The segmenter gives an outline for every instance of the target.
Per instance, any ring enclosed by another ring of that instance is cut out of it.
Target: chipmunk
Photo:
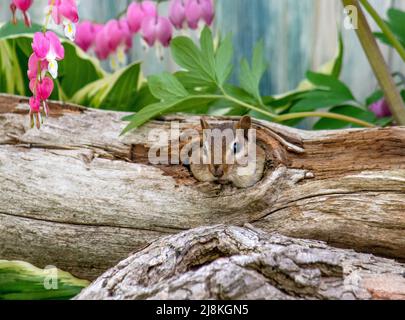
[[[252,121],[250,117],[246,116],[236,123],[227,123],[216,126],[211,126],[203,117],[201,120],[201,126],[203,130],[203,136],[197,157],[200,161],[196,164],[192,163],[190,165],[191,172],[198,181],[203,182],[216,182],[222,184],[232,183],[235,187],[242,188],[247,188],[251,187],[260,181],[264,174],[266,163],[266,151],[255,143],[249,143],[248,136],[249,130],[252,129]],[[221,147],[222,158],[215,162],[215,148]],[[216,146],[213,135],[207,135],[206,132],[215,132],[220,133],[220,140],[217,140]],[[226,132],[231,133],[229,140]],[[231,159],[235,161],[228,161]]]

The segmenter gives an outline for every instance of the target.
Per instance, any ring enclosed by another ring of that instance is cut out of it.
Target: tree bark
[[[251,299],[260,300],[267,299],[276,300],[299,299],[361,299],[405,299],[405,266],[389,260],[347,250],[331,248],[320,242],[305,240],[297,240],[274,234],[268,234],[255,229],[224,226],[213,226],[189,231],[157,241],[146,249],[131,256],[104,274],[78,296],[76,300],[143,300],[147,299],[160,300],[226,300]]]
[[[91,110],[76,106],[51,103],[52,112],[41,130],[29,129],[27,99],[19,97],[2,95],[0,102],[0,259],[24,260],[41,267],[52,265],[71,272],[76,276],[92,280],[133,252],[139,250],[163,236],[203,226],[221,224],[241,226],[247,223],[268,232],[276,232],[286,236],[325,241],[331,245],[405,261],[405,128],[401,127],[334,131],[307,132],[262,121],[255,121],[259,141],[268,150],[268,168],[262,181],[252,188],[242,190],[228,186],[198,183],[186,167],[179,165],[153,166],[149,164],[147,156],[150,145],[148,135],[152,129],[169,130],[171,120],[179,120],[182,128],[199,128],[199,118],[174,116],[155,121],[123,137],[118,136],[126,124],[120,119],[126,114]],[[231,118],[211,118],[217,121],[231,121]]]

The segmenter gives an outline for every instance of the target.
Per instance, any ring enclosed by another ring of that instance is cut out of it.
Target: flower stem
[[[389,27],[372,6],[368,1],[369,0],[360,0],[360,2],[376,23],[387,38],[391,44],[397,51],[405,63],[405,49]]]
[[[49,5],[49,10],[46,16],[45,23],[42,30],[44,34],[47,30],[49,22],[53,9],[55,5],[55,1],[57,0],[52,0],[50,6]]]
[[[358,125],[365,127],[371,128],[375,127],[375,125],[359,119],[352,117],[334,113],[326,112],[303,112],[301,113],[292,113],[284,115],[279,116],[274,119],[275,121],[280,122],[290,120],[303,118],[316,117],[332,119],[339,120]]]
[[[234,97],[229,95],[222,89],[224,96],[223,98],[227,100],[235,103],[239,105],[255,111],[271,118],[277,122],[281,122],[294,119],[306,118],[313,117],[317,117],[333,119],[344,121],[350,123],[356,124],[361,126],[370,128],[375,127],[375,125],[359,119],[352,117],[334,113],[326,112],[311,112],[293,113],[282,115],[277,115],[273,113],[267,111],[242,101]]]
[[[358,27],[356,30],[358,36],[372,68],[389,105],[394,118],[399,125],[405,125],[405,107],[404,102],[396,86],[391,74],[369,25],[358,0],[342,0],[343,6],[353,6],[356,8],[358,16]]]

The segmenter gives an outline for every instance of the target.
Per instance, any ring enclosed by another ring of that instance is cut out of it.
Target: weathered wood
[[[166,300],[186,300],[214,299],[218,300],[255,299],[388,299],[405,299],[405,266],[393,261],[351,251],[331,248],[320,242],[304,240],[296,240],[275,234],[270,235],[257,230],[234,227],[218,226],[196,229],[159,240],[144,250],[126,259],[100,277],[75,299],[80,300],[108,300],[112,299],[127,300],[161,299]]]
[[[224,224],[241,226],[250,223],[265,230],[295,237],[322,240],[339,247],[350,248],[405,261],[405,128],[366,129],[316,132],[306,132],[262,121],[255,123],[262,144],[269,146],[269,167],[262,181],[250,189],[238,189],[228,186],[198,183],[184,166],[152,166],[147,163],[148,133],[153,129],[168,129],[172,120],[180,120],[183,128],[198,127],[200,119],[191,117],[167,117],[165,121],[155,121],[123,137],[118,137],[125,124],[120,120],[124,114],[84,109],[80,107],[51,103],[52,114],[40,131],[29,129],[28,109],[25,98],[0,95],[0,259],[18,259],[27,261],[41,267],[51,264],[84,278],[93,279],[125,257],[161,236],[206,225]]]

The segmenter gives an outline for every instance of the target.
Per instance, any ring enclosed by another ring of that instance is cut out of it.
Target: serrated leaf
[[[352,99],[348,99],[346,95],[334,92],[318,91],[313,91],[301,95],[300,100],[291,106],[290,112],[308,112],[313,111],[318,109],[327,108],[343,104],[351,100]]]
[[[203,60],[204,65],[207,71],[214,80],[215,78],[215,54],[213,40],[212,33],[209,27],[206,26],[203,30],[200,37],[200,43],[202,55],[204,57]]]
[[[203,83],[215,82],[215,75],[210,72],[213,71],[209,69],[206,62],[204,62],[205,57],[203,57],[200,50],[194,43],[190,38],[184,37],[177,37],[172,40],[171,45],[171,49],[173,58],[178,65],[188,71],[192,72],[196,78],[200,78]]]
[[[187,91],[177,78],[173,75],[166,72],[159,75],[148,76],[148,82],[151,93],[157,98],[164,101],[171,100],[178,98],[182,98],[188,95]]]
[[[255,78],[259,83],[260,85],[260,81],[266,71],[267,67],[267,64],[264,55],[264,42],[262,39],[256,46],[254,49],[252,61],[252,71]]]
[[[217,79],[219,84],[222,85],[227,81],[231,74],[233,70],[232,60],[233,56],[233,47],[231,35],[229,35],[222,41],[221,41],[216,53],[215,62],[215,66]]]
[[[354,96],[350,90],[344,83],[337,79],[333,76],[309,71],[306,76],[309,81],[319,88],[323,88],[339,94],[346,97],[349,100],[354,100]]]
[[[214,101],[219,99],[208,96],[204,98],[204,95],[198,96],[190,95],[183,98],[170,101],[165,101],[156,103],[148,106],[142,109],[137,113],[133,117],[130,124],[123,130],[122,134],[124,134],[143,125],[147,122],[159,116],[166,114],[180,112],[184,112],[195,108],[202,105],[210,103]]]
[[[240,74],[239,78],[241,86],[243,89],[254,97],[260,105],[263,104],[260,93],[260,83],[265,71],[267,67],[266,63],[264,60],[264,53],[263,55],[264,46],[263,42],[259,42],[256,46],[254,50],[251,67],[246,59],[242,59],[240,67]]]

